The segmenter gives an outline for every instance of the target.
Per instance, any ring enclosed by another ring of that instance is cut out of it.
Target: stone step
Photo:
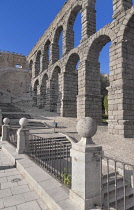
[[[123,182],[119,180],[117,183],[117,192],[121,191],[122,189],[123,191]],[[113,184],[109,186],[109,193],[111,193],[111,194],[115,192],[115,188],[114,184]],[[104,186],[103,190],[104,196],[104,198],[107,194],[107,186]],[[131,186],[130,185],[126,180],[125,185],[125,187]]]
[[[126,202],[126,210],[134,210],[134,197],[127,199]],[[123,202],[118,205],[118,210],[124,210],[124,202]]]
[[[2,111],[3,112],[24,112],[24,111],[12,104],[6,103],[0,103],[0,108]]]
[[[134,190],[132,188],[128,188],[127,190],[126,188],[126,198],[127,200],[132,197],[134,196]],[[124,192],[122,191],[123,192],[118,192],[117,195],[117,201],[118,205],[124,201]],[[109,198],[109,202],[110,206],[115,207],[115,195],[111,195]],[[107,196],[105,199],[104,206],[107,206]]]
[[[115,176],[112,175],[114,174],[110,174],[109,179],[109,185],[115,184]],[[123,180],[123,177],[122,176],[117,174],[117,182]],[[103,183],[102,181],[103,187],[106,185],[107,185],[107,178],[103,179]]]
[[[21,113],[23,114],[18,113],[20,114],[12,114],[14,113],[10,114],[6,113],[4,114],[2,114],[2,118],[16,119],[20,119],[24,117],[28,119],[31,119],[31,116],[29,114]]]
[[[115,208],[115,173],[114,169],[110,168],[109,169],[109,203],[110,207],[109,210],[114,210]],[[116,171],[117,179],[117,196],[118,210],[124,210],[124,194],[123,177],[117,172]],[[131,184],[127,181],[125,182],[126,194],[126,210],[130,210],[132,209],[134,210],[134,191],[130,185]],[[104,210],[108,210],[107,201],[107,167],[105,166],[103,166],[103,186],[104,204]]]

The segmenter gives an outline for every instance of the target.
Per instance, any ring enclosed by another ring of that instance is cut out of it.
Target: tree
[[[106,89],[109,85],[110,84],[109,79],[109,75],[107,74],[102,73],[100,74],[101,82],[101,95],[103,96],[102,99],[102,107],[103,113],[106,113],[107,115],[108,111],[108,90]]]
[[[100,77],[101,75],[101,96],[102,94],[104,98],[108,93],[108,90],[106,89],[109,85],[110,84],[109,81],[109,75],[107,74],[101,73]]]
[[[104,98],[104,102],[105,114],[108,114],[108,96],[107,94]]]

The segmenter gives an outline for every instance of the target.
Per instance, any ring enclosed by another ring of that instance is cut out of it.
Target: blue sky
[[[43,33],[48,27],[63,5],[66,0],[1,0],[0,13],[0,49],[12,52],[17,52],[22,54],[27,55]],[[97,30],[99,29],[108,23],[112,21],[112,0],[96,0],[97,20]],[[101,71],[108,72],[109,66],[108,54],[109,44],[102,50],[100,57]],[[79,32],[80,25],[78,22],[75,27]]]

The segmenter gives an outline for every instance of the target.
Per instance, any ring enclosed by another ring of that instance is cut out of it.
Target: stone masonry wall
[[[101,101],[100,73],[99,54],[103,47],[109,42],[111,42],[109,56],[110,54],[110,85],[108,89],[109,107],[109,123],[108,127],[110,133],[121,135],[125,137],[134,137],[134,110],[133,106],[134,100],[134,65],[133,61],[134,51],[133,46],[134,40],[133,36],[134,20],[134,8],[132,5],[132,0],[113,0],[113,21],[96,32],[96,17],[95,6],[96,0],[68,0],[49,27],[33,48],[27,58],[29,66],[32,71],[32,80],[33,96],[35,103],[35,105],[40,106],[42,98],[44,100],[43,105],[47,110],[60,112],[61,116],[82,118],[80,117],[88,116],[92,117],[96,120],[98,124],[101,123],[101,114],[102,116]],[[73,24],[79,11],[81,14],[82,32],[81,30],[82,37],[80,45],[74,49],[74,39]],[[63,53],[61,58],[59,60],[59,49],[58,42],[61,32],[63,33],[62,42],[62,49]],[[56,68],[60,69],[59,73],[53,78],[54,72]],[[77,75],[75,69],[78,63],[78,68]],[[44,91],[41,87],[44,86]]]
[[[0,89],[1,89],[8,92],[6,93],[10,93],[17,97],[19,97],[25,95],[29,92],[30,87],[31,75],[31,71],[26,69],[27,68],[27,64],[26,57],[20,54],[7,52],[5,51],[0,51],[0,79],[1,77],[0,85]]]

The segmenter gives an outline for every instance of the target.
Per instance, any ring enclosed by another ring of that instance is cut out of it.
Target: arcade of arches
[[[33,101],[35,105],[43,107],[48,111],[53,111],[58,113],[62,116],[69,117],[75,117],[80,118],[85,116],[93,117],[100,124],[102,113],[101,102],[100,71],[99,55],[102,49],[107,43],[111,42],[109,54],[110,58],[110,85],[108,88],[109,114],[108,127],[110,133],[124,136],[125,137],[134,137],[134,54],[134,8],[132,4],[132,0],[113,0],[113,21],[96,32],[96,17],[95,6],[96,0],[68,0],[50,26],[31,51],[27,58],[29,66],[32,70],[32,79]],[[73,26],[78,13],[81,13],[81,21],[82,25],[81,34],[81,43],[74,49],[74,35]],[[60,46],[59,45],[59,40],[62,32],[62,56],[59,57]]]

